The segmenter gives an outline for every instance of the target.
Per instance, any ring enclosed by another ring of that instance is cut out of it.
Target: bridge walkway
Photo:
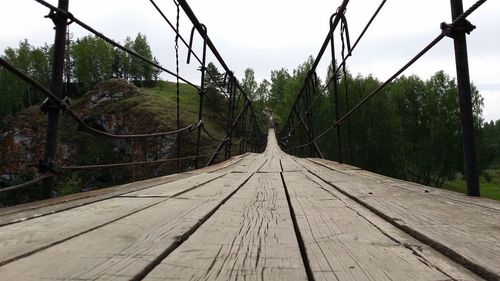
[[[245,154],[207,168],[85,193],[0,210],[0,280],[320,280],[500,280],[500,202],[493,201],[427,187],[375,174],[347,165],[319,159],[300,159],[283,153],[277,145],[274,131],[270,129],[267,150],[262,154]]]

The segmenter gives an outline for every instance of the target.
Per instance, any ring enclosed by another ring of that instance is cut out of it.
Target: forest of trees
[[[447,180],[454,178],[463,171],[460,124],[455,80],[441,70],[425,81],[416,75],[400,77],[356,112],[343,125],[341,131],[344,162],[383,174],[429,185],[440,186]],[[159,79],[159,72],[149,65],[135,59],[93,35],[74,40],[68,39],[67,63],[64,76],[68,85],[76,85],[82,94],[101,81],[116,77],[123,78],[141,84]],[[253,101],[254,110],[261,114],[265,109],[272,110],[278,126],[285,121],[313,61],[312,57],[291,72],[284,68],[271,71],[270,80],[256,81],[254,71],[247,67],[240,85]],[[500,121],[483,123],[482,116],[483,99],[473,85],[473,108],[476,128],[479,166],[481,170],[500,166]],[[3,57],[44,85],[49,86],[52,46],[33,47],[25,40],[16,48],[6,48]],[[0,67],[0,118],[41,102],[44,97]],[[347,74],[340,74],[339,91],[341,115],[382,83],[376,77]],[[226,110],[224,96],[220,93],[224,76],[213,63],[208,63],[205,84],[210,106],[222,113]],[[334,107],[332,87],[328,87],[321,95],[313,111],[316,133],[322,132],[334,122]],[[123,45],[149,59],[155,61],[146,37],[140,33],[134,39],[127,37]],[[338,160],[336,131],[332,130],[318,142],[325,157],[329,159]],[[318,81],[316,92],[324,88],[324,81]],[[331,65],[326,80],[331,80]]]
[[[341,130],[342,142],[343,161],[371,171],[420,183],[440,187],[446,181],[457,177],[463,170],[461,134],[458,100],[455,80],[441,70],[425,81],[414,75],[401,77],[355,112],[349,120],[344,123]],[[248,82],[253,80],[253,70],[247,69],[242,84],[248,88],[255,99],[263,101],[265,107],[272,108],[279,127],[285,121],[314,59],[310,58],[290,73],[287,69],[279,69],[271,72],[270,83],[266,79],[260,83]],[[473,109],[476,128],[479,166],[482,171],[491,167],[498,167],[500,158],[500,121],[483,124],[482,117],[483,100],[477,89],[473,85]],[[339,82],[340,114],[344,114],[365,96],[380,85],[381,81],[372,76],[353,76],[348,72],[346,78],[341,73]],[[334,102],[331,86],[320,97],[313,110],[315,132],[319,134],[328,128],[334,120]],[[324,137],[318,143],[325,157],[329,159],[338,160],[336,131],[332,130]],[[324,82],[319,81],[316,92],[324,88]],[[326,80],[330,80],[332,67]],[[304,157],[309,150],[304,149]]]
[[[150,65],[136,59],[124,52],[110,45],[100,38],[91,35],[74,40],[69,35],[67,40],[66,63],[64,74],[66,85],[73,86],[80,95],[93,87],[98,82],[112,78],[123,78],[141,84],[157,80],[160,72]],[[52,61],[52,46],[46,44],[40,47],[33,46],[25,40],[20,42],[18,48],[6,48],[2,57],[45,86],[49,86]],[[13,114],[29,106],[39,103],[45,98],[30,86],[17,78],[4,69],[0,67],[0,118]],[[124,42],[124,46],[152,61],[156,61],[153,55],[146,37],[139,33],[134,39],[127,37]]]

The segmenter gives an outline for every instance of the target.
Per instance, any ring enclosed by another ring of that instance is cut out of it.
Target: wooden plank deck
[[[500,202],[448,192],[378,175],[347,165],[319,159],[299,159],[283,153],[277,146],[274,131],[270,130],[267,150],[262,154],[246,154],[207,168],[102,190],[44,201],[0,210],[0,280],[320,280],[500,280]]]

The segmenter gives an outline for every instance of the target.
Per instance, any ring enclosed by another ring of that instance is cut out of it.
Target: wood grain
[[[148,276],[144,280],[307,280],[307,278],[299,250],[279,173],[264,173],[255,175],[229,201],[180,247],[164,260]]]
[[[328,191],[329,186],[314,178],[314,176],[303,173],[284,173],[284,178],[304,241],[315,280],[444,280],[448,279],[467,280],[476,280],[478,277],[451,262],[444,262],[445,258],[428,248],[424,250],[422,245],[407,235],[402,234],[393,226],[372,214],[367,209],[363,208],[337,191]],[[419,247],[413,247],[409,245],[419,245]]]
[[[182,179],[192,176],[191,174],[180,173],[162,177],[136,182],[126,184],[113,187],[95,190],[46,200],[0,209],[0,226],[2,226],[27,220],[82,206],[111,198],[131,192]]]
[[[73,279],[82,280],[129,280],[139,273],[166,250],[177,242],[178,238],[186,233],[227,196],[236,189],[248,178],[249,174],[231,174],[208,183],[199,188],[190,191],[177,198],[167,198],[165,201],[127,217],[89,232],[85,234],[19,260],[0,267],[0,279],[5,280]],[[120,200],[132,200],[129,198],[124,198]]]
[[[430,187],[397,186],[392,183],[396,180],[382,176],[377,179],[376,174],[358,171],[349,173],[336,172],[307,160],[297,159],[299,163],[344,193],[353,198],[387,220],[429,244],[479,274],[489,279],[500,280],[500,212],[495,208],[490,208],[480,204],[469,204],[460,200],[464,196],[456,193],[441,191],[439,195],[435,193],[426,192]],[[352,173],[358,173],[354,177]],[[446,196],[441,195],[447,192]]]

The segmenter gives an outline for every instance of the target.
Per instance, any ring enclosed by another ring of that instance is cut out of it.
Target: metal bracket
[[[46,161],[40,160],[38,167],[40,172],[42,173],[51,172],[57,175],[62,175],[62,168],[58,163],[58,162],[51,159],[49,159]]]
[[[48,113],[49,111],[56,110],[60,109],[62,112],[66,111],[71,104],[70,98],[69,97],[65,97],[61,102],[60,104],[57,104],[53,102],[50,98],[46,98],[42,103],[40,106],[40,110],[44,113]]]
[[[467,20],[465,19],[461,21],[460,21],[455,24],[441,23],[440,27],[442,30],[442,34],[446,36],[454,39],[457,35],[462,34],[464,33],[469,34],[477,27]]]
[[[55,25],[56,25],[61,22],[59,21],[68,20],[68,19],[70,20],[66,22],[68,26],[74,22],[74,18],[72,14],[68,12],[64,13],[62,13],[55,9],[51,9],[53,10],[50,10],[49,14],[44,17],[52,20]]]

